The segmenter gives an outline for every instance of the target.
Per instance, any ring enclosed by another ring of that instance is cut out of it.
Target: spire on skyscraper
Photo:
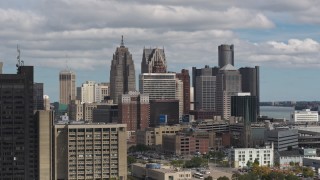
[[[121,43],[120,47],[124,47],[123,34],[122,36]]]

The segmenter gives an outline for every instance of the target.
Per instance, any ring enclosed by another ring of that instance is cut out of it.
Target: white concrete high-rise
[[[99,102],[103,101],[105,96],[109,96],[109,87],[108,83],[97,83],[94,81],[86,81],[86,83],[83,83],[81,87],[80,88],[80,95],[81,99],[80,99],[82,103],[88,103]]]
[[[183,81],[177,78],[175,73],[142,73],[144,74],[140,74],[139,81],[139,89],[141,93],[145,94],[149,94],[149,99],[152,100],[172,100],[174,99],[179,100],[179,116],[181,119],[183,112]]]

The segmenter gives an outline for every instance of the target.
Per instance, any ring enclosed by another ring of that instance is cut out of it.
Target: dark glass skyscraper
[[[43,86],[44,88],[43,83],[34,83],[34,109],[37,110],[44,110],[44,99],[43,94],[44,96],[43,91],[44,91]]]
[[[33,81],[33,66],[19,66],[17,74],[0,74],[0,153],[0,179],[38,179],[38,147],[37,122],[34,118],[33,89],[34,82]]]
[[[239,71],[242,77],[241,86],[242,84],[242,92],[250,92],[251,96],[256,96],[256,114],[259,115],[260,113],[260,105],[259,107],[260,99],[260,95],[259,76],[259,66],[255,66],[254,68],[250,67],[244,67],[239,69]]]
[[[135,82],[135,70],[133,61],[132,56],[127,47],[125,47],[123,41],[123,36],[122,39],[120,47],[117,47],[116,51],[113,56],[113,59],[111,63],[110,78],[110,94],[111,98],[116,105],[117,105],[119,96],[130,91],[135,91],[136,87]]]
[[[234,66],[234,45],[229,45],[223,44],[219,46],[218,47],[218,64],[220,68],[224,67],[225,65],[230,64],[233,66]]]

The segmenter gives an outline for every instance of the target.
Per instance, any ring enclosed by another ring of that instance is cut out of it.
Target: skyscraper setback
[[[58,101],[62,104],[69,104],[71,101],[76,99],[76,85],[75,80],[76,82],[76,77],[75,73],[70,70],[71,69],[67,69],[62,71],[61,71],[59,75],[60,89],[60,101]]]
[[[127,47],[124,46],[123,37],[122,38],[120,47],[117,47],[116,51],[113,56],[113,59],[111,63],[110,78],[110,95],[112,100],[113,100],[117,105],[119,96],[130,91],[135,91],[135,70],[133,61],[132,56]]]

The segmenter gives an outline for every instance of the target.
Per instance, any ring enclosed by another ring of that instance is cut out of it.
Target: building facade
[[[166,73],[167,71],[167,67],[165,54],[164,49],[154,48],[155,49],[150,48],[148,49],[144,48],[143,51],[143,53],[141,65],[141,74],[146,73]]]
[[[33,87],[34,92],[33,96],[34,100],[34,109],[37,110],[44,110],[44,104],[43,91],[44,91],[43,87],[43,83],[34,83],[34,89]]]
[[[120,96],[119,101],[119,116],[118,123],[123,124],[127,124],[127,131],[135,131],[149,127],[149,123],[150,117],[149,113],[150,109],[149,96],[146,94],[141,94],[138,92],[129,91],[128,94],[124,94]]]
[[[218,64],[220,68],[224,67],[225,65],[230,64],[233,66],[234,66],[234,45],[229,45],[223,44],[219,46],[218,47]]]
[[[60,93],[60,101],[58,101],[62,104],[69,104],[71,101],[76,99],[76,77],[75,73],[70,70],[62,70],[59,75]]]
[[[247,165],[248,161],[252,163],[257,159],[258,163],[259,161],[259,166],[268,166],[273,167],[274,163],[274,149],[272,144],[261,148],[232,148],[230,151],[230,155],[232,163],[234,168],[240,168],[247,167]]]
[[[135,76],[135,69],[134,64],[131,53],[129,52],[128,48],[124,46],[123,40],[123,36],[122,39],[120,47],[118,47],[113,55],[113,60],[111,61],[110,80],[110,94],[111,98],[115,104],[117,104],[119,96],[130,91],[135,91],[136,87]]]
[[[162,139],[163,143],[162,145],[164,153],[168,153],[178,155],[193,155],[197,153],[205,154],[209,152],[209,138],[205,138],[190,136],[182,134],[179,134],[175,135],[164,135]]]
[[[104,101],[105,96],[109,96],[109,85],[106,83],[97,83],[93,81],[86,81],[86,83],[83,83],[81,87],[80,94],[82,104],[83,103],[90,103],[99,102],[97,103]]]
[[[162,146],[162,139],[163,135],[175,135],[179,132],[180,132],[182,128],[179,123],[176,125],[170,126],[166,125],[155,127],[150,127],[144,130],[141,130],[137,131],[136,136],[137,144],[143,144],[149,146]]]
[[[54,160],[55,164],[54,179],[64,180],[81,179],[109,179],[113,178],[127,180],[127,160],[126,125],[120,124],[74,124],[56,124],[54,127]]]
[[[182,69],[180,73],[176,73],[176,77],[183,82],[183,114],[189,114],[190,108],[190,78],[189,71],[185,69]]]
[[[194,101],[192,101],[194,105],[194,109],[200,109],[198,108],[197,107],[197,101],[195,97],[197,93],[198,95],[196,84],[197,77],[204,76],[211,76],[216,77],[218,73],[220,68],[216,67],[212,67],[212,68],[207,65],[203,68],[198,69],[195,67],[192,68],[192,81],[193,93]]]
[[[237,95],[240,91],[241,93],[241,75],[237,69],[230,64],[227,64],[227,65],[220,69],[218,75],[217,74],[216,95],[216,109],[217,115],[219,115],[224,119],[228,119],[231,115],[231,97]]]
[[[260,73],[259,66],[255,66],[254,68],[250,67],[244,67],[239,69],[239,71],[241,75],[241,82],[242,92],[250,92],[251,96],[255,96],[256,98],[256,112],[257,116],[260,115]]]
[[[148,179],[167,180],[190,180],[192,179],[192,175],[190,170],[181,170],[173,169],[172,167],[168,166],[164,167],[163,165],[157,164],[149,164],[133,163],[131,167],[133,176],[140,179]]]
[[[312,111],[309,109],[305,109],[298,111],[294,111],[291,115],[291,122],[297,123],[314,122],[318,122],[319,120],[319,118],[318,111]]]
[[[168,99],[165,99],[161,100],[150,100],[150,121],[149,126],[151,127],[155,127],[161,124],[163,125],[168,124],[168,125],[179,124],[180,120],[179,115],[179,100],[177,100],[173,99],[173,100]]]
[[[149,94],[149,98],[150,100],[169,99],[176,99],[176,88],[177,90],[176,83],[176,74],[174,73],[153,73],[149,74],[147,73],[143,73],[145,74],[140,74],[139,83],[139,89],[142,94]]]
[[[273,142],[274,146],[274,149],[277,151],[284,151],[292,149],[298,148],[298,140],[299,134],[297,129],[275,129],[267,131],[266,132],[266,140],[269,142]]]
[[[39,179],[38,174],[39,169],[38,164],[39,156],[37,135],[38,131],[37,121],[34,117],[33,87],[34,83],[33,78],[33,66],[18,66],[17,74],[0,74],[0,112],[1,110],[0,119],[0,175],[1,179]]]

